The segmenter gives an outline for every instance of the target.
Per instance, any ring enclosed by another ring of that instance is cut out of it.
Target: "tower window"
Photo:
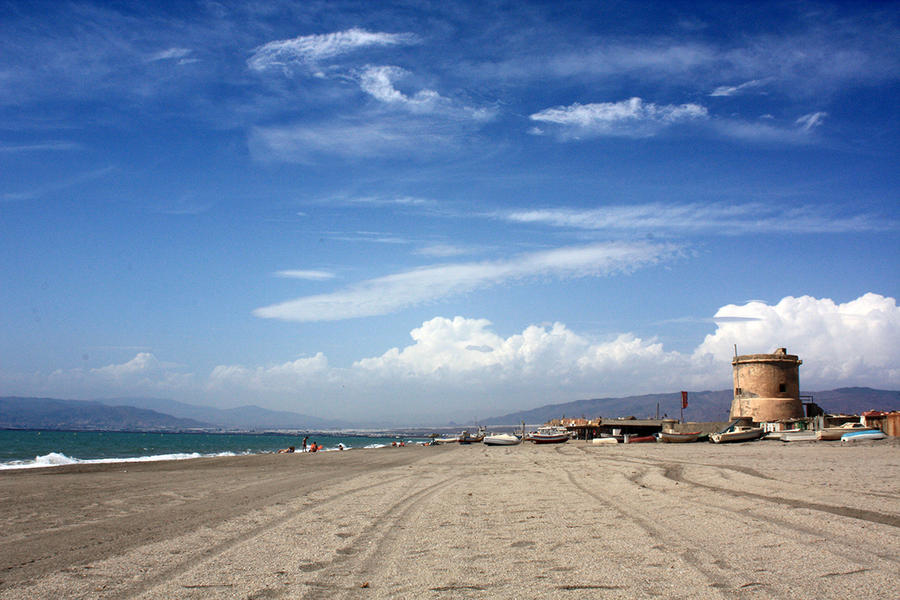
[[[735,389],[735,394],[736,396],[741,395],[742,391],[742,388],[738,387],[736,388]]]
[[[782,393],[786,392],[786,384],[783,383],[779,385],[779,392]]]

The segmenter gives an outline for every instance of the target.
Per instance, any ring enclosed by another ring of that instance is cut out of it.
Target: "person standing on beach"
[[[307,449],[308,436],[305,436],[302,442],[302,447],[303,451],[306,451]]]

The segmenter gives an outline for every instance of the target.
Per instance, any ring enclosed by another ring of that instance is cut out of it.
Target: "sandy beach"
[[[408,447],[315,454],[267,455],[146,463],[87,465],[0,472],[0,598],[763,598],[897,598],[900,567],[900,445],[895,441],[858,445],[763,442],[730,446],[700,444],[592,446],[575,440],[562,446],[485,447],[481,446]]]

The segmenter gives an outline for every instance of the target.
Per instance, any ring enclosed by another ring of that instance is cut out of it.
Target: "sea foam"
[[[11,469],[24,469],[60,466],[74,464],[127,463],[193,459],[203,457],[214,457],[235,456],[239,454],[232,452],[223,452],[206,454],[194,453],[179,453],[132,457],[105,458],[95,459],[80,459],[67,456],[61,453],[52,452],[45,455],[38,456],[31,460],[19,460],[0,463],[0,470]]]

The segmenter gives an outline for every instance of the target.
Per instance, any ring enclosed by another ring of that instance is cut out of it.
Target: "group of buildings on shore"
[[[767,433],[794,430],[818,430],[858,420],[872,429],[879,429],[889,436],[900,437],[900,412],[869,411],[859,415],[828,415],[813,400],[800,394],[799,369],[802,362],[797,355],[788,354],[786,348],[780,348],[769,354],[735,355],[733,361],[734,394],[730,412],[730,422],[762,427]],[[556,419],[549,424],[567,427],[577,438],[586,439],[612,434],[650,435],[663,431],[697,431],[712,433],[728,426],[729,422],[683,423],[675,419],[608,419],[604,418],[590,419]]]

